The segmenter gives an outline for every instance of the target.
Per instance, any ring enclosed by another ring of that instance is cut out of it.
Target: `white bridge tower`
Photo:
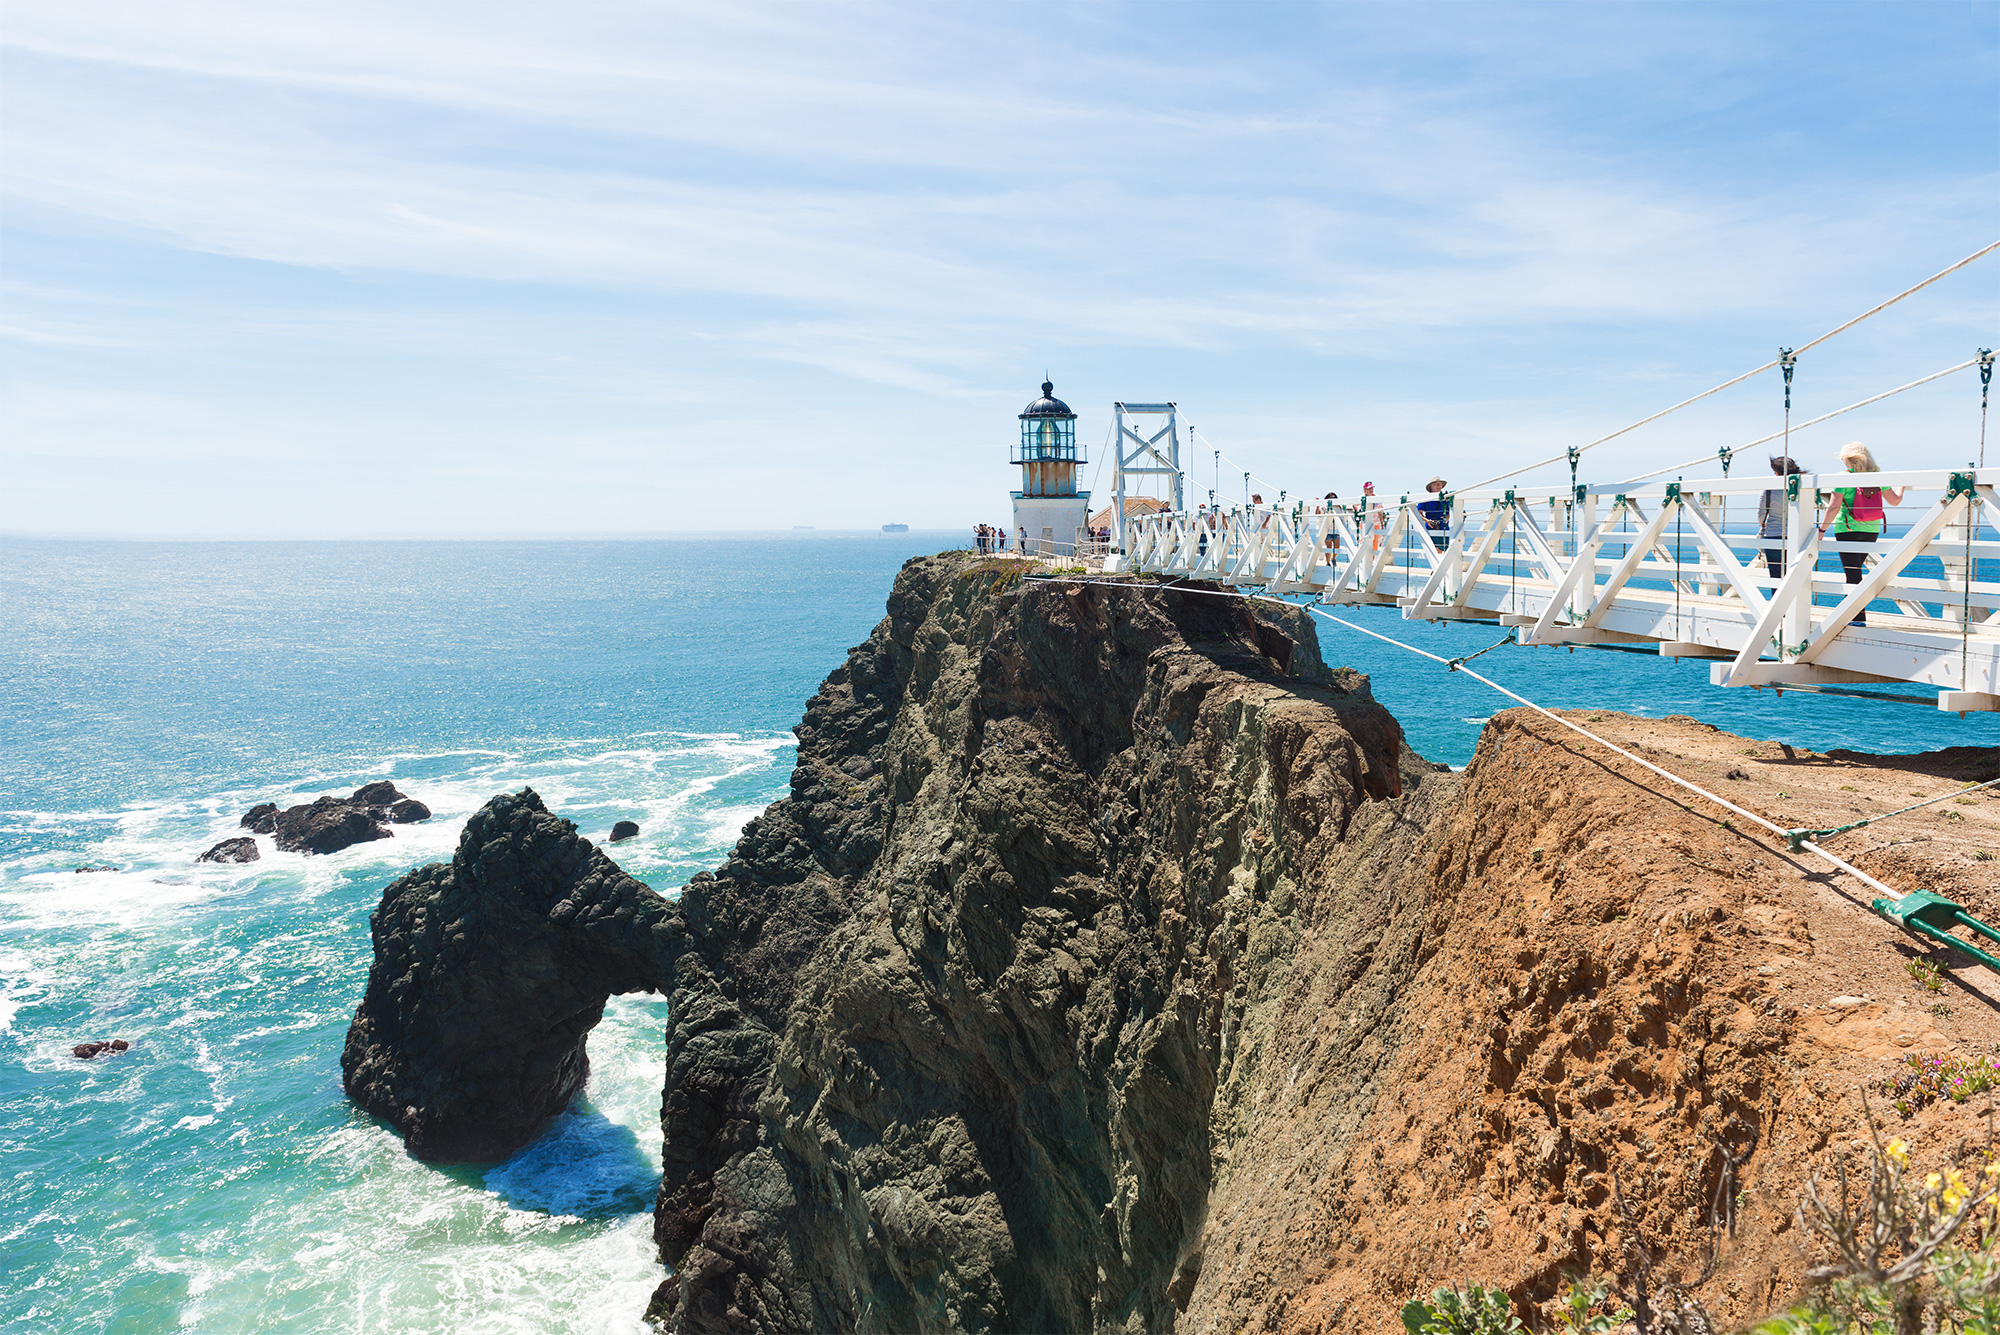
[[[1112,514],[1112,548],[1120,553],[1126,551],[1128,479],[1160,477],[1170,479],[1170,496],[1157,497],[1173,512],[1182,511],[1184,505],[1177,409],[1174,403],[1120,403],[1114,403],[1115,425],[1114,448],[1115,475]],[[1128,418],[1165,418],[1164,425],[1148,436],[1128,422]]]

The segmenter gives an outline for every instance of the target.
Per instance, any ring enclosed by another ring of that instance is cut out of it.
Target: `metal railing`
[[[1915,682],[1941,689],[1942,707],[2000,709],[2000,469],[1842,474],[1587,486],[1554,496],[1495,489],[1446,496],[1448,527],[1434,531],[1409,497],[1319,511],[1259,509],[1132,516],[1120,567],[1312,594],[1329,604],[1397,603],[1408,618],[1478,620],[1520,626],[1527,644],[1653,644],[1666,656],[1714,658],[1717,684],[1771,686],[1869,682]],[[1823,500],[1836,486],[1904,491],[1875,539],[1819,534]],[[1767,538],[1756,531],[1760,497],[1780,489],[1783,535]]]

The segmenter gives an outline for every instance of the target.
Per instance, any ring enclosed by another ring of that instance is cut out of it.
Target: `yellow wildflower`
[[[1908,1167],[1908,1151],[1905,1142],[1899,1139],[1892,1139],[1884,1149],[1885,1156],[1899,1167]]]
[[[1925,1177],[1923,1183],[1925,1189],[1932,1193],[1938,1192],[1942,1184],[1942,1178],[1938,1173],[1932,1172]]]

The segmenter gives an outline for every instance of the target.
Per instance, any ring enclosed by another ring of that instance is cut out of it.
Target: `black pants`
[[[1837,553],[1842,563],[1846,584],[1857,585],[1863,581],[1867,554],[1863,552],[1842,550]],[[1844,542],[1873,542],[1877,540],[1879,533],[1859,530],[1843,532],[1836,530],[1835,537]],[[1866,607],[1854,619],[1853,624],[1866,626]]]
[[[1763,554],[1769,575],[1774,580],[1779,580],[1783,578],[1785,563],[1783,549],[1763,549]]]
[[[1847,584],[1854,585],[1862,582],[1866,561],[1866,552],[1841,550],[1837,553],[1841,562]],[[1875,542],[1879,536],[1878,532],[1856,530],[1843,532],[1836,530],[1835,537],[1842,542]]]

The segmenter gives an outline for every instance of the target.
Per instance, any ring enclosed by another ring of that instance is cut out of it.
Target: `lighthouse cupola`
[[[1078,542],[1087,538],[1088,492],[1078,491],[1077,468],[1087,461],[1078,451],[1075,434],[1076,414],[1062,401],[1054,397],[1052,381],[1043,381],[1040,395],[1017,416],[1021,426],[1020,441],[1010,461],[1022,468],[1020,489],[1012,493],[1016,526],[1031,552],[1052,556],[1074,554]]]
[[[1021,495],[1039,497],[1071,496],[1076,494],[1076,469],[1081,460],[1075,447],[1075,415],[1064,402],[1053,397],[1053,382],[1043,381],[1041,396],[1029,404],[1019,416],[1021,431],[1020,447],[1013,461],[1023,467]]]

